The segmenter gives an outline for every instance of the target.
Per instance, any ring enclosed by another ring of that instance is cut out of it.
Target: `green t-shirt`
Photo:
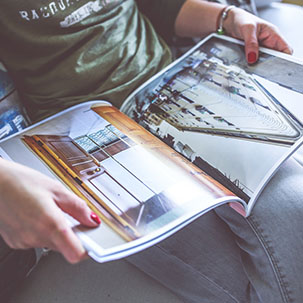
[[[169,63],[171,59],[169,49],[163,40],[159,38],[149,20],[138,10],[136,1],[130,0],[35,0],[1,0],[0,9],[0,59],[8,69],[14,81],[24,103],[32,119],[36,120],[80,102],[99,99],[108,100],[118,107],[131,91]],[[155,4],[162,2],[171,3],[175,14],[185,0],[154,1]],[[137,1],[141,5],[146,1]]]

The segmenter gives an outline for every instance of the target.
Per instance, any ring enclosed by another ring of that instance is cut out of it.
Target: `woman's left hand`
[[[261,19],[241,9],[235,7],[231,9],[228,13],[228,17],[224,22],[224,28],[227,34],[235,38],[239,39],[244,40],[245,44],[245,50],[247,62],[251,64],[255,63],[258,59],[259,45],[289,54],[292,54],[293,50],[279,32],[276,26]]]
[[[227,16],[223,23],[223,27],[226,34],[238,39],[245,41],[245,48],[246,58],[249,64],[255,63],[258,59],[259,45],[289,54],[292,54],[292,49],[279,32],[277,27],[240,8],[234,7],[228,11]],[[182,7],[176,19],[175,26],[175,31],[178,36],[185,37],[203,37],[217,30],[219,20],[224,9],[222,4],[207,1],[195,0],[187,0]]]

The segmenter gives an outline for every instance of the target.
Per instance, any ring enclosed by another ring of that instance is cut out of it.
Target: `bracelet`
[[[223,27],[223,23],[226,18],[227,18],[228,14],[228,12],[232,9],[236,7],[234,5],[230,5],[223,8],[223,9],[219,15],[217,23],[217,32],[219,35],[223,35],[225,32],[224,28]]]

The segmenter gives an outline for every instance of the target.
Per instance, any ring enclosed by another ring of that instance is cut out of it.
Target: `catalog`
[[[1,141],[0,146],[0,157],[21,163],[59,180],[88,203],[91,208],[100,216],[103,222],[98,228],[88,228],[81,226],[71,217],[67,217],[91,257],[99,262],[114,260],[140,251],[155,244],[176,232],[209,210],[226,203],[245,216],[249,214],[256,198],[278,167],[300,147],[302,141],[303,107],[298,103],[303,101],[303,84],[295,79],[303,79],[303,64],[297,60],[271,51],[262,50],[258,64],[252,66],[246,65],[242,44],[236,40],[211,35],[182,57],[142,86],[128,98],[120,111],[105,101],[92,101],[72,107]],[[295,158],[302,164],[300,152],[295,152]]]

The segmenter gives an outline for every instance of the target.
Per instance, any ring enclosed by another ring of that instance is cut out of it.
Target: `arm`
[[[90,227],[95,227],[100,223],[98,218],[88,207],[85,202],[80,199],[69,191],[61,184],[54,180],[49,178],[38,172],[18,164],[4,160],[0,158],[0,233],[4,240],[11,248],[20,249],[24,249],[34,247],[46,247],[61,252],[68,261],[72,263],[78,262],[85,257],[85,251],[79,240],[73,232],[62,212],[63,211],[71,215],[81,223]]]
[[[246,56],[248,63],[254,63],[258,58],[258,52],[259,44],[263,46],[287,53],[291,54],[292,50],[285,40],[280,34],[275,26],[239,8],[233,8],[228,13],[228,15],[223,25],[227,34],[233,37],[244,40]],[[200,0],[187,0],[180,10],[175,22],[175,31],[177,35],[185,37],[201,37],[217,30],[217,22],[224,7],[223,5]]]

